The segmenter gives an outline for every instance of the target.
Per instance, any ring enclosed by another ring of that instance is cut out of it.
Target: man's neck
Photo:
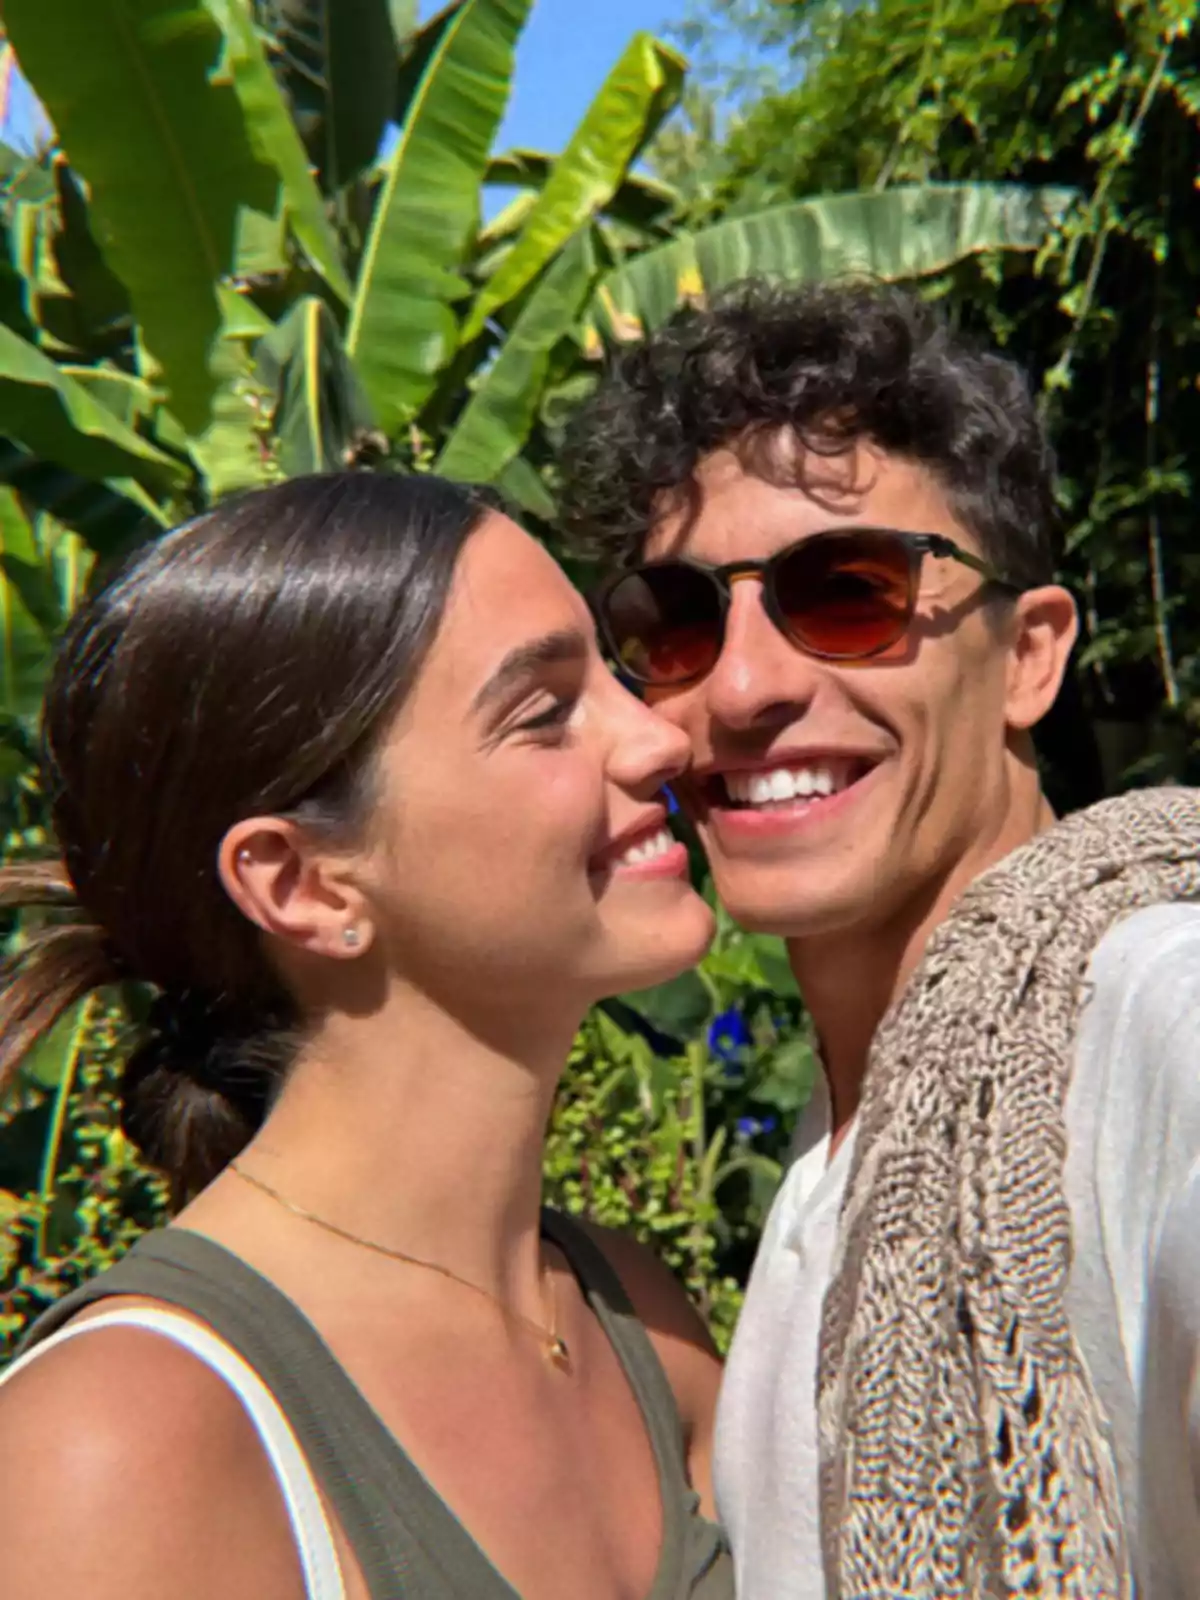
[[[789,955],[796,980],[815,1027],[830,1095],[832,1144],[836,1147],[856,1116],[873,1040],[883,1018],[900,997],[918,965],[933,931],[947,918],[965,888],[987,870],[1056,820],[1047,800],[1040,793],[1025,814],[1013,816],[980,847],[965,854],[919,897],[908,900],[894,916],[880,923],[788,941]]]

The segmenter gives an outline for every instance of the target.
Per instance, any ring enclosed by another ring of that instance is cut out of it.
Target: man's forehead
[[[693,553],[713,562],[731,558],[731,545],[741,554],[752,544],[759,555],[834,524],[889,519],[911,503],[922,508],[936,487],[927,473],[914,463],[888,455],[866,439],[819,447],[805,446],[794,434],[717,449],[701,459],[691,480],[676,491],[662,494],[646,543],[646,555],[658,559],[671,554]]]

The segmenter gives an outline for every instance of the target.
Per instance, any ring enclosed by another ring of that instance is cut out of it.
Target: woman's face
[[[712,913],[688,883],[686,853],[667,833],[663,789],[686,765],[688,739],[619,686],[600,657],[588,608],[544,549],[506,517],[490,515],[465,543],[437,639],[380,755],[380,801],[372,841],[368,888],[381,938],[399,971],[443,1003],[453,1005],[456,995],[486,1004],[545,1005],[550,999],[583,1005],[603,996],[660,982],[699,960],[712,937]]]

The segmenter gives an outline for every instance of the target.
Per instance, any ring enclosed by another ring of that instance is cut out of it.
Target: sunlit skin
[[[711,936],[708,911],[688,887],[684,849],[645,865],[615,865],[623,840],[666,824],[663,784],[686,763],[686,742],[612,680],[599,655],[589,611],[542,547],[505,519],[496,518],[467,546],[442,633],[384,754],[383,779],[394,795],[381,804],[370,890],[391,964],[412,986],[460,1011],[467,1000],[487,1013],[490,1028],[511,1009],[514,1027],[528,1029],[528,1008],[543,1004],[548,985],[577,1011],[601,996],[675,973]],[[488,691],[498,664],[529,641],[550,641],[547,659]],[[473,974],[468,994],[463,994],[462,972]],[[514,940],[522,955],[514,972]]]
[[[664,1526],[653,1450],[627,1378],[564,1259],[539,1243],[542,1144],[556,1086],[585,1007],[602,996],[678,973],[702,956],[712,933],[712,913],[690,886],[682,847],[640,865],[620,861],[628,842],[663,825],[662,787],[686,765],[687,739],[618,685],[599,656],[587,608],[543,549],[507,519],[491,516],[465,545],[440,631],[410,697],[384,740],[368,837],[335,847],[274,816],[246,818],[227,833],[218,863],[227,892],[254,923],[312,1023],[312,1035],[243,1164],[292,1199],[353,1233],[442,1265],[544,1327],[551,1307],[573,1358],[569,1377],[546,1362],[540,1340],[502,1316],[494,1302],[431,1273],[389,1262],[316,1229],[225,1173],[179,1219],[235,1251],[300,1305],[377,1412],[513,1587],[531,1600],[642,1600],[657,1569]],[[22,1476],[0,1506],[5,1595],[128,1597],[169,1592],[183,1600],[301,1600],[297,1561],[276,1485],[235,1400],[187,1355],[148,1335],[99,1333],[49,1355],[2,1394],[0,1439],[21,1439]],[[607,1235],[603,1242],[663,1359],[683,1416],[693,1477],[704,1494],[719,1362],[683,1292],[647,1251]],[[54,1585],[47,1586],[41,1523],[61,1503],[89,1536],[59,1553]],[[366,1583],[338,1529],[349,1600],[366,1600]]]
[[[722,655],[709,675],[691,686],[651,692],[651,703],[689,735],[695,765],[679,792],[699,830],[721,899],[739,923],[785,937],[795,973],[818,1030],[833,1100],[835,1140],[854,1115],[872,1033],[913,969],[930,933],[968,882],[1053,820],[1036,773],[1030,730],[1053,703],[1075,633],[1075,608],[1067,592],[1053,585],[999,600],[973,571],[954,561],[924,558],[913,626],[898,646],[867,662],[833,663],[807,657],[775,628],[761,606],[761,582],[750,578],[734,584]],[[975,554],[984,554],[929,471],[862,442],[837,456],[807,459],[808,490],[796,484],[795,449],[786,439],[776,446],[773,471],[761,475],[731,450],[717,451],[700,465],[696,505],[664,515],[647,545],[649,559],[681,553],[713,565],[766,556],[826,528],[855,524],[946,535]],[[794,765],[822,758],[852,758],[862,778],[828,800],[753,811],[728,806],[721,774]]]

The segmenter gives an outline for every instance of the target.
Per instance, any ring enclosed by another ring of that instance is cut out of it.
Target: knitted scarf
[[[1064,1191],[1064,1107],[1088,962],[1113,922],[1155,902],[1200,899],[1200,791],[1161,789],[1128,795],[1066,818],[972,883],[933,937],[906,992],[882,1023],[870,1057],[831,1286],[825,1299],[818,1383],[824,1557],[831,1600],[996,1600],[1017,1595],[1070,1600],[1129,1600],[1132,1578],[1104,1419],[1066,1316],[1065,1291],[1072,1254],[1070,1218]]]

